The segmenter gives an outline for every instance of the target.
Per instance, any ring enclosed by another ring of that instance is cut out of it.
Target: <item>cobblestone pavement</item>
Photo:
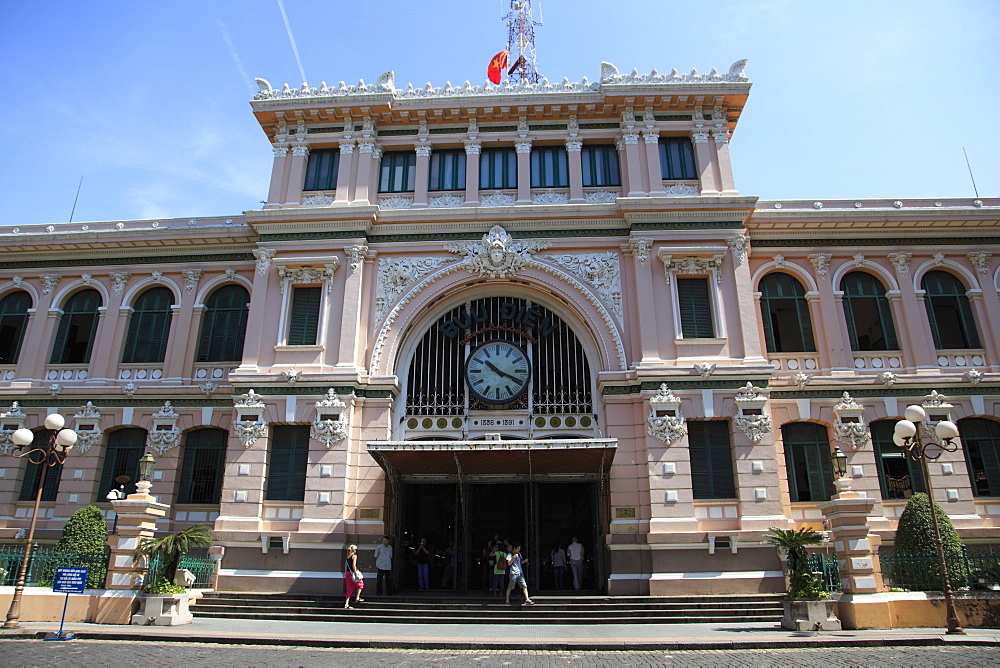
[[[5,639],[0,642],[0,665],[13,666],[138,666],[250,666],[273,665],[322,666],[479,666],[687,666],[993,666],[1000,665],[1000,647],[987,646],[848,648],[803,648],[760,650],[708,650],[620,652],[610,651],[591,652],[518,650],[397,650],[329,649],[212,644],[79,640],[56,642],[37,640]]]

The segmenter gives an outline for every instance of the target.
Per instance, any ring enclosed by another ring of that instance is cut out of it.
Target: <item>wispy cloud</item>
[[[284,5],[282,0],[277,0],[278,5],[290,40],[291,45],[302,79],[303,84],[307,84],[307,80],[293,33],[285,9]]]
[[[254,81],[247,73],[235,45],[231,39],[227,26],[222,21],[217,19],[216,21],[231,58],[238,70],[242,79],[246,84],[251,96],[257,92],[254,86]]]

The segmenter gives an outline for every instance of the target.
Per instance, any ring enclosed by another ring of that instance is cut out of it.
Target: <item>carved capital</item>
[[[285,158],[287,155],[289,150],[289,146],[285,144],[272,144],[273,157],[278,158]]]
[[[907,278],[909,274],[909,267],[912,256],[910,253],[898,252],[900,253],[890,253],[887,258],[896,271],[900,278]]]
[[[275,249],[258,248],[253,250],[253,254],[256,258],[256,270],[258,274],[262,276],[265,275],[276,253]]]
[[[418,158],[429,158],[432,152],[432,144],[421,143],[415,145],[415,151]]]
[[[515,145],[516,153],[522,154],[531,152],[532,142],[531,138],[523,138],[515,140]]]
[[[293,157],[307,158],[310,152],[310,148],[308,144],[297,144],[292,147],[292,153]]]
[[[567,152],[582,152],[583,141],[579,139],[565,139],[565,145]]]
[[[816,271],[818,276],[825,278],[828,276],[830,262],[832,255],[828,253],[817,253],[808,256]]]
[[[645,265],[649,257],[649,252],[652,246],[653,240],[648,238],[636,237],[629,239],[628,245],[632,252],[634,257],[641,265]]]

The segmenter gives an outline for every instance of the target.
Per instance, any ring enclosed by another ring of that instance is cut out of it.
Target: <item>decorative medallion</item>
[[[746,257],[749,238],[742,234],[736,236],[727,238],[727,244],[729,247],[734,259],[734,264],[737,266],[741,265]]]
[[[461,262],[462,267],[483,278],[508,278],[514,275],[531,261],[533,254],[548,247],[551,242],[539,240],[515,240],[501,226],[495,225],[479,242],[467,241],[448,242],[444,248],[453,253],[464,253],[465,257]]]
[[[808,257],[815,269],[818,276],[825,278],[828,276],[830,262],[832,255],[828,253],[811,254]]]
[[[326,394],[325,398],[315,403],[316,415],[311,425],[310,432],[310,437],[322,443],[328,448],[348,437],[349,424],[346,412],[346,404],[340,400],[331,387]]]
[[[194,269],[187,269],[181,271],[184,281],[185,291],[189,293],[195,290],[202,274],[202,270]]]
[[[658,393],[650,399],[650,411],[647,417],[647,434],[656,438],[668,444],[687,434],[686,420],[680,410],[681,399],[675,396],[664,382],[660,387]]]
[[[111,272],[110,276],[111,280],[111,285],[113,292],[117,295],[121,294],[128,281],[131,277],[131,273],[127,272]]]
[[[734,400],[737,407],[738,413],[733,422],[738,428],[742,430],[749,440],[755,444],[761,441],[764,436],[772,431],[771,418],[764,411],[768,398],[762,394],[762,390],[748,382],[745,388],[736,395]]]
[[[256,270],[259,275],[264,276],[266,273],[276,253],[275,249],[258,248],[253,250],[253,254],[256,258]]]
[[[694,364],[693,368],[702,378],[708,378],[717,370],[717,364],[713,363],[702,362]]]
[[[77,441],[75,447],[80,454],[85,453],[92,447],[99,443],[103,433],[100,427],[100,423],[102,416],[89,400],[86,405],[74,416],[76,420],[74,430],[77,434]]]
[[[177,425],[180,415],[175,412],[170,401],[165,401],[163,407],[157,412],[152,415],[152,430],[148,432],[147,446],[162,455],[169,450],[179,445],[181,433]]]
[[[648,238],[637,237],[629,239],[628,245],[632,251],[635,258],[641,265],[645,265],[649,257],[649,252],[652,246],[653,240]]]
[[[350,268],[353,274],[361,266],[368,250],[368,246],[360,244],[355,244],[345,249],[345,253],[348,259]]]
[[[249,448],[264,435],[267,425],[264,415],[266,408],[261,396],[251,389],[245,394],[241,395],[233,401],[237,414],[237,420],[232,422],[230,432],[237,437],[244,448]]]
[[[618,255],[614,252],[599,253],[578,255],[539,255],[538,258],[551,262],[567,270],[594,288],[609,305],[613,312],[621,319],[622,315],[620,273]]]
[[[868,425],[865,423],[863,413],[864,409],[863,405],[855,401],[847,391],[842,394],[842,401],[833,407],[833,411],[836,417],[834,428],[836,439],[856,450],[863,446],[870,438]]]
[[[9,410],[0,414],[0,454],[9,454],[14,448],[11,436],[18,429],[23,428],[27,415],[21,410],[19,402],[13,401]]]

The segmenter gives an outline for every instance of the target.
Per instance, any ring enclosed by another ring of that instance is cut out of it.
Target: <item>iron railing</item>
[[[809,562],[810,570],[822,580],[825,590],[829,593],[836,593],[841,591],[841,586],[839,572],[839,565],[835,554],[828,554],[817,552],[809,554]]]
[[[87,588],[104,588],[109,556],[109,550],[97,553],[84,553],[73,551],[59,550],[54,546],[34,544],[32,548],[25,580],[26,586],[44,586],[51,585],[57,567],[85,567],[89,568],[87,583]],[[14,586],[17,578],[23,559],[24,545],[9,545],[0,545],[0,585]]]
[[[211,587],[215,564],[213,560],[207,557],[184,555],[179,564],[178,569],[186,569],[196,577],[192,587],[202,589]],[[146,583],[158,583],[163,576],[162,572],[165,566],[159,555],[155,555],[149,559]]]
[[[880,558],[883,581],[887,587],[916,591],[936,591],[943,588],[938,555],[908,555],[884,554]],[[950,582],[955,589],[990,589],[1000,584],[1000,555],[995,555],[985,552],[971,554],[963,544],[961,554],[946,558]]]

